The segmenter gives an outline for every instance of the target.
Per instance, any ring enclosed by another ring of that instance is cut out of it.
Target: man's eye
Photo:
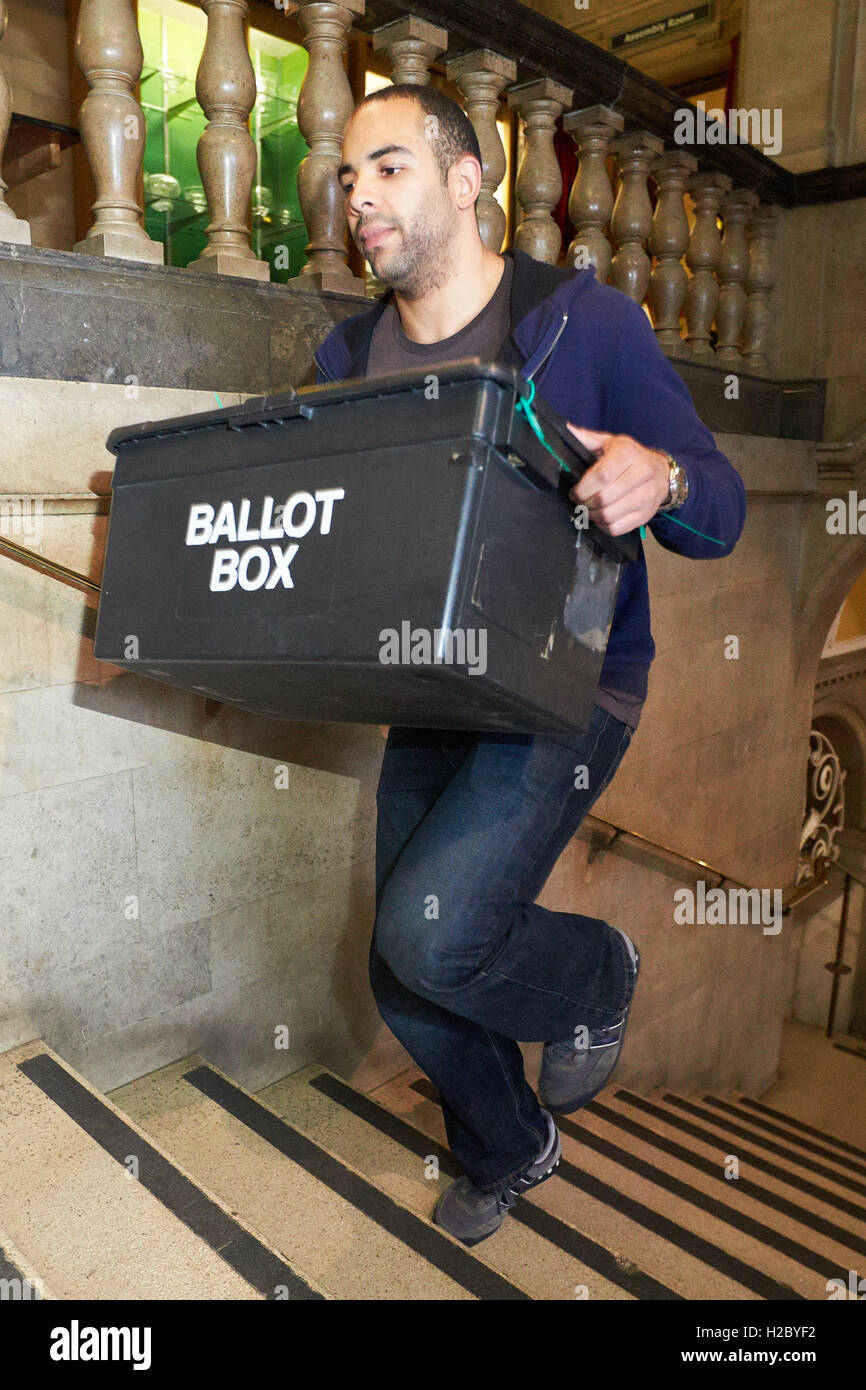
[[[348,194],[351,190],[353,186],[353,183],[342,183],[341,188],[344,194]]]
[[[384,166],[380,171],[384,173],[392,173],[399,172],[402,166]]]

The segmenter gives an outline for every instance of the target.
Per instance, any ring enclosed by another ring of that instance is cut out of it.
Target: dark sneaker
[[[539,1096],[542,1104],[562,1113],[569,1113],[583,1107],[606,1086],[618,1061],[623,1045],[626,1024],[632,1000],[614,1024],[603,1028],[590,1029],[587,1047],[576,1047],[575,1037],[545,1045],[539,1084]],[[634,983],[636,987],[640,963],[639,952],[625,932],[615,927],[626,943],[634,970]]]
[[[490,1194],[482,1192],[465,1174],[449,1187],[439,1199],[433,1217],[434,1221],[467,1246],[475,1245],[497,1230],[520,1195],[544,1181],[551,1175],[561,1158],[561,1138],[552,1116],[544,1109],[548,1130],[547,1141],[541,1153],[522,1178],[512,1179],[498,1192]]]

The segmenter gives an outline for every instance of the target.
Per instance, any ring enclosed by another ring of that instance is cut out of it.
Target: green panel
[[[144,51],[144,58],[145,66],[155,65],[158,60],[160,50],[161,36],[160,16],[153,12],[139,7],[139,31]]]
[[[139,6],[139,27],[144,53],[142,100],[146,118],[145,177],[145,226],[149,235],[166,246],[166,264],[183,267],[198,256],[205,245],[208,214],[183,195],[193,189],[203,198],[196,156],[198,143],[207,121],[195,99],[194,86],[206,32]],[[308,235],[302,221],[297,189],[297,170],[309,150],[297,126],[297,100],[309,58],[304,48],[280,40],[280,55],[258,48],[255,31],[250,34],[251,57],[257,76],[258,95],[249,126],[257,151],[257,170],[251,216],[251,243],[255,254],[270,261],[273,279],[283,282],[301,272]],[[153,184],[153,176],[169,175],[177,185]]]

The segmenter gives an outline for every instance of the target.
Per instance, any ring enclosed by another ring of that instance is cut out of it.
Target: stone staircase
[[[563,1141],[563,1158],[552,1179],[521,1200],[496,1234],[469,1250],[431,1222],[437,1196],[459,1171],[448,1150],[435,1089],[414,1067],[365,1096],[318,1063],[252,1094],[196,1054],[103,1095],[39,1040],[0,1056],[0,1281],[0,1297],[35,1290],[45,1299],[457,1299],[826,1300],[828,1281],[866,1267],[866,1152],[747,1097],[636,1095],[614,1084],[577,1115],[557,1118]]]

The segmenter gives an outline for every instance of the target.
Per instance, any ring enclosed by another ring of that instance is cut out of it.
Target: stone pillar
[[[537,260],[552,264],[557,264],[562,239],[560,230],[550,213],[562,195],[562,178],[554,147],[555,122],[572,99],[573,91],[547,78],[539,78],[518,84],[507,91],[509,105],[518,109],[525,123],[525,148],[515,183],[515,194],[522,210],[522,217],[514,236],[514,246]]]
[[[569,267],[585,260],[594,267],[596,278],[604,284],[610,275],[612,251],[606,233],[614,203],[614,195],[606,165],[611,139],[624,128],[624,117],[602,104],[568,113],[563,120],[563,128],[572,135],[578,147],[579,162],[568,205],[569,216],[576,229],[576,234],[568,248],[566,260]]]
[[[250,8],[246,0],[201,0],[208,22],[206,40],[196,79],[196,96],[209,121],[197,146],[197,161],[211,219],[207,230],[208,242],[198,259],[187,267],[191,271],[270,280],[270,266],[255,256],[250,245],[249,217],[250,197],[256,169],[256,149],[247,124],[256,96],[255,76],[247,45],[244,26]]]
[[[498,253],[501,249],[507,225],[506,214],[494,197],[494,193],[504,177],[507,161],[496,123],[502,90],[517,77],[516,63],[488,49],[478,49],[461,55],[447,64],[446,73],[449,80],[454,80],[466,100],[466,112],[476,132],[482,159],[482,184],[476,207],[476,212],[480,236],[485,246]]]
[[[373,51],[386,50],[392,69],[392,81],[395,85],[407,83],[419,85],[430,85],[430,65],[434,58],[447,49],[448,37],[447,30],[410,13],[373,30]]]
[[[22,219],[18,219],[5,200],[6,184],[0,176],[0,241],[25,245],[32,244],[29,223]],[[11,86],[0,68],[0,162],[1,164],[11,120],[12,100]],[[0,39],[2,39],[7,26],[7,8],[5,0],[0,0]]]
[[[139,220],[144,212],[136,196],[147,134],[142,109],[132,93],[143,66],[143,53],[131,0],[81,0],[75,38],[75,57],[90,89],[80,109],[80,124],[82,139],[94,178],[97,197],[92,207],[96,220],[84,239],[73,248],[80,253],[161,265],[164,261],[164,245],[150,239]]]
[[[717,336],[716,361],[728,366],[741,368],[746,364],[740,352],[740,345],[747,309],[745,282],[749,273],[749,249],[745,227],[758,205],[758,196],[749,189],[734,189],[724,201],[722,211],[724,226],[718,275],[720,290],[716,314]]]
[[[742,352],[748,369],[758,373],[769,371],[770,310],[770,292],[774,283],[774,261],[775,241],[778,229],[778,209],[771,205],[762,205],[747,225],[750,258],[749,271],[745,286],[748,298]]]
[[[679,148],[665,153],[651,166],[657,188],[657,199],[649,246],[657,261],[649,282],[649,302],[658,343],[668,355],[691,355],[680,333],[679,317],[686,295],[688,278],[682,259],[689,243],[689,227],[684,205],[684,192],[687,178],[697,172],[697,159]]]
[[[612,262],[611,283],[638,303],[642,303],[649,283],[651,264],[645,248],[652,225],[652,207],[647,186],[651,162],[664,151],[662,140],[646,131],[628,131],[613,141],[621,180],[616,197],[611,226],[617,250]]]
[[[719,297],[719,288],[716,276],[722,252],[721,236],[717,223],[721,201],[731,190],[732,179],[715,171],[695,174],[688,184],[694,211],[694,221],[686,261],[692,274],[687,287],[685,309],[687,324],[687,340],[694,360],[715,361],[710,335]]]
[[[298,197],[310,240],[305,251],[308,258],[299,276],[291,282],[333,291],[365,295],[366,281],[353,275],[346,260],[346,223],[343,194],[336,176],[341,160],[343,132],[355,106],[343,61],[347,48],[347,37],[354,15],[364,15],[365,0],[344,0],[338,4],[328,0],[302,5],[297,15],[310,61],[298,96],[298,126],[310,150],[298,168]]]

